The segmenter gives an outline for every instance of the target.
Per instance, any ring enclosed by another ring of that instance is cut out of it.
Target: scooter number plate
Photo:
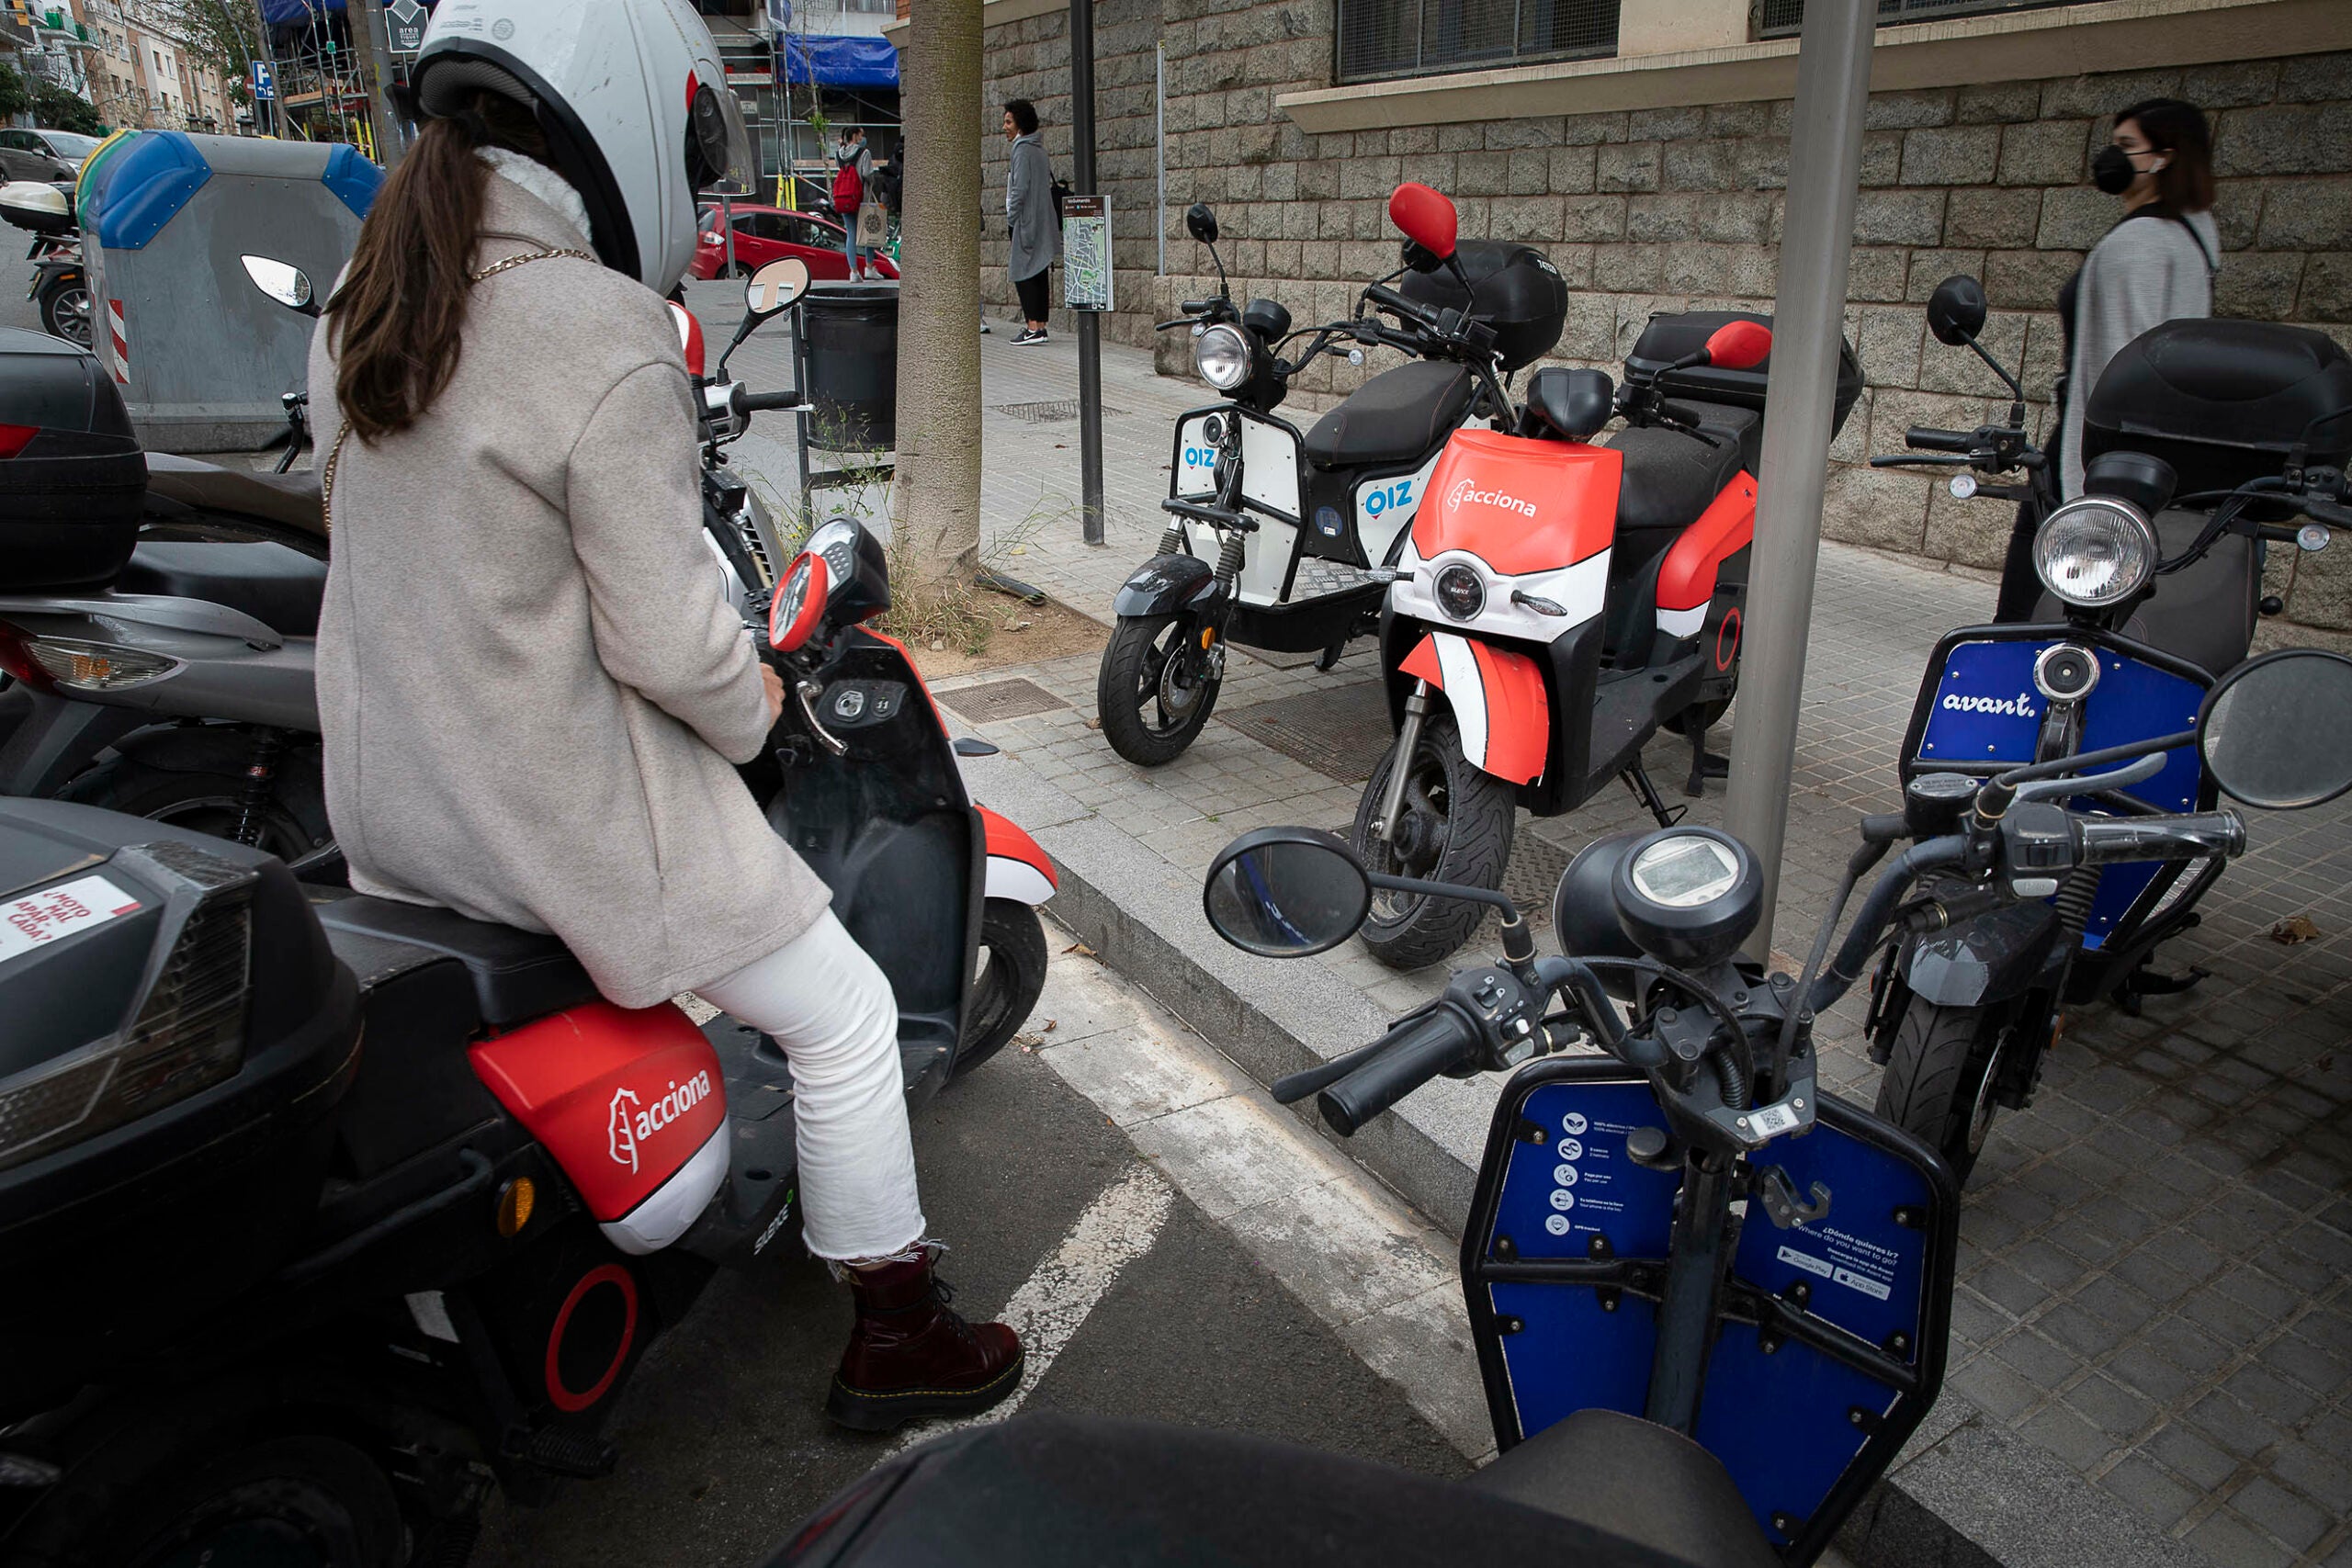
[[[141,902],[105,877],[92,875],[0,904],[0,962],[142,908]]]

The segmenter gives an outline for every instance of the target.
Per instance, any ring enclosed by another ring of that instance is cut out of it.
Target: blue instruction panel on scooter
[[[1878,1477],[1923,1414],[1940,1378],[1958,1205],[1950,1176],[1922,1145],[1829,1095],[1807,1134],[1781,1138],[1755,1153],[1693,1436],[1721,1460],[1773,1542],[1810,1554],[1807,1522]],[[1657,1317],[1683,1174],[1679,1157],[1646,1166],[1630,1157],[1628,1136],[1667,1125],[1649,1085],[1610,1060],[1554,1058],[1522,1069],[1505,1089],[1483,1163],[1463,1258],[1472,1326],[1503,1448],[1585,1408],[1645,1415],[1657,1340]],[[1819,1218],[1776,1224],[1753,1184],[1776,1168],[1792,1191],[1828,1204]]]

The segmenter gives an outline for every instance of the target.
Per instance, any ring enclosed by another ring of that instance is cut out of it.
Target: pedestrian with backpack
[[[1016,98],[1005,104],[1002,126],[1012,148],[1005,208],[1011,243],[1008,269],[1020,301],[1026,327],[1012,340],[1016,346],[1046,343],[1050,267],[1058,255],[1059,236],[1054,176],[1040,136],[1038,115],[1030,100]]]
[[[849,280],[854,282],[879,274],[865,266],[865,247],[860,246],[857,237],[859,209],[866,200],[866,191],[876,174],[863,127],[850,127],[834,150],[838,167],[831,195],[837,217],[842,224]]]

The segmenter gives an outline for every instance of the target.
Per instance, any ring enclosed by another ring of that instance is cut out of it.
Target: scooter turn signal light
[[[1204,626],[1201,632],[1200,644],[1204,651],[1210,649],[1216,638],[1216,632],[1214,627]]]
[[[536,1190],[534,1182],[526,1176],[510,1180],[499,1192],[496,1210],[496,1225],[501,1237],[512,1239],[528,1224],[536,1205]]]

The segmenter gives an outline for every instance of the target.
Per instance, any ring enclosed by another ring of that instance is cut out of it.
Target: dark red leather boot
[[[970,1324],[947,1306],[952,1292],[933,1274],[933,1253],[927,1247],[920,1258],[848,1273],[857,1309],[852,1335],[829,1393],[826,1412],[838,1423],[857,1430],[888,1430],[917,1417],[971,1415],[993,1406],[1018,1388],[1025,1358],[1014,1331],[1000,1323]]]

